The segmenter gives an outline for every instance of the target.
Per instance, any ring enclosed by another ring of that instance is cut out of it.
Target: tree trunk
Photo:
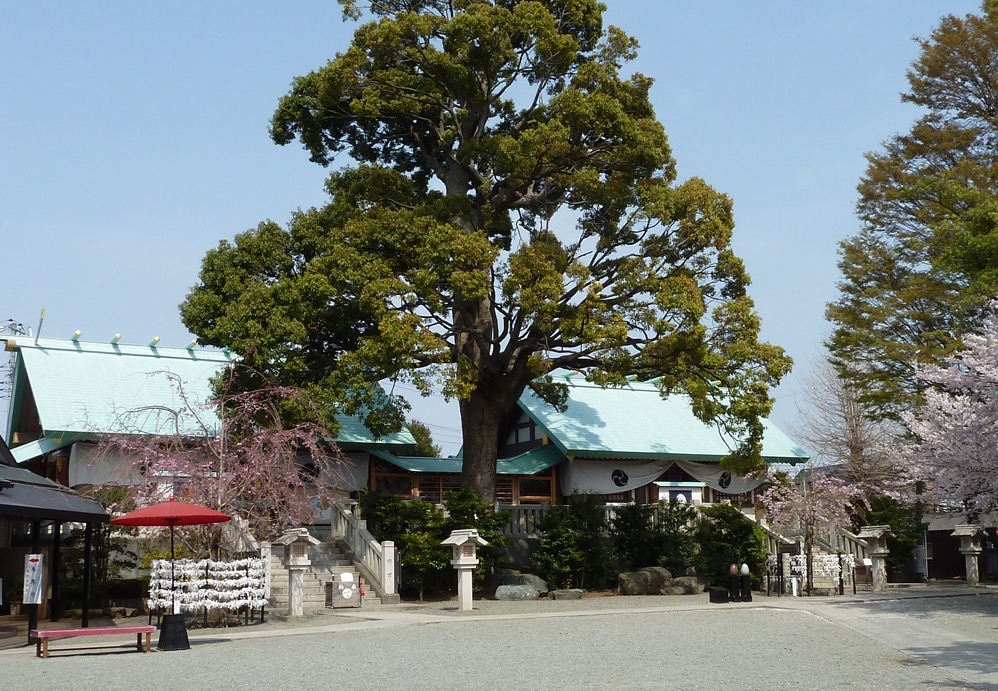
[[[500,426],[502,418],[508,411],[508,396],[499,394],[491,387],[484,387],[480,384],[468,398],[460,401],[460,408],[463,438],[463,457],[462,486],[469,488],[483,501],[492,504],[495,500],[496,463],[498,455]]]
[[[808,596],[813,594],[813,538],[807,538],[805,546],[805,558],[806,570],[805,589]]]

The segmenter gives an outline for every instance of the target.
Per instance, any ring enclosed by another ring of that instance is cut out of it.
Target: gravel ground
[[[358,689],[593,689],[597,688],[742,689],[994,689],[987,674],[998,667],[998,595],[993,590],[962,597],[943,597],[926,590],[914,596],[842,598],[758,598],[752,603],[709,605],[705,596],[662,598],[589,598],[579,601],[504,602],[476,601],[474,612],[458,612],[454,602],[343,610],[297,623],[271,620],[262,626],[191,631],[191,650],[136,654],[73,654],[38,660],[28,648],[0,654],[0,674],[7,689],[63,689],[113,691],[120,689],[325,689],[345,686]],[[933,637],[946,656],[907,652],[896,641],[909,634]]]
[[[988,589],[969,595],[958,595],[951,591],[927,597],[913,597],[863,602],[843,606],[847,609],[862,609],[899,622],[910,619],[962,633],[972,638],[984,641],[998,642],[998,591]]]

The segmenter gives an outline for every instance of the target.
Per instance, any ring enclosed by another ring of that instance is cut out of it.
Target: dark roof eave
[[[591,460],[598,460],[603,459],[612,460],[655,461],[686,461],[706,463],[720,463],[724,457],[717,455],[670,453],[617,452],[604,450],[576,449],[569,449],[563,452],[568,458],[575,458]],[[767,456],[762,459],[767,465],[774,464],[789,464],[794,465],[807,462],[810,457],[785,457]]]

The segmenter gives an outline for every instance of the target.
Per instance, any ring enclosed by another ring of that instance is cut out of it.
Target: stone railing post
[[[396,559],[396,550],[394,541],[384,541],[380,543],[382,548],[381,581],[384,595],[389,596],[397,594],[396,583],[395,565]]]
[[[260,541],[260,557],[264,560],[265,572],[265,599],[269,600],[271,596],[271,583],[272,579],[271,558],[272,549],[270,541]]]

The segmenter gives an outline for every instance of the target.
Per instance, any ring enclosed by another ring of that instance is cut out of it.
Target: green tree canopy
[[[619,29],[603,26],[604,5],[593,0],[386,0],[366,3],[370,16],[356,31],[351,45],[320,69],[296,79],[274,114],[270,134],[279,145],[298,140],[318,165],[355,161],[329,175],[330,204],[297,214],[285,230],[267,222],[208,253],[197,285],[182,306],[183,322],[207,344],[225,344],[252,354],[261,370],[280,369],[357,404],[371,405],[370,383],[388,378],[407,381],[426,393],[436,384],[459,401],[463,435],[464,483],[485,499],[493,496],[501,420],[529,384],[554,406],[564,402],[565,390],[544,379],[557,370],[582,370],[599,385],[621,385],[628,376],[659,379],[663,392],[687,391],[700,419],[726,426],[745,441],[730,460],[734,469],[758,467],[763,418],[772,407],[767,390],[789,370],[790,362],[781,349],[759,341],[759,319],[745,290],[750,279],[729,245],[733,226],[731,200],[696,177],[678,185],[666,135],[649,102],[650,77],[624,71],[638,44]],[[360,18],[359,4],[341,0],[346,15]]]
[[[839,372],[858,390],[860,402],[882,417],[893,417],[919,399],[920,391],[914,372],[918,364],[938,362],[958,347],[958,334],[979,320],[983,303],[998,292],[998,2],[986,0],[981,15],[945,16],[929,39],[920,40],[921,54],[908,72],[909,90],[901,99],[927,109],[907,133],[889,139],[881,151],[869,154],[867,171],[859,186],[858,215],[863,224],[861,232],[841,243],[839,297],[827,309],[835,330],[827,343]]]
[[[440,446],[434,443],[432,436],[432,432],[426,424],[416,419],[412,419],[407,424],[408,430],[416,441],[416,449],[412,455],[423,457],[440,457],[442,451]]]

